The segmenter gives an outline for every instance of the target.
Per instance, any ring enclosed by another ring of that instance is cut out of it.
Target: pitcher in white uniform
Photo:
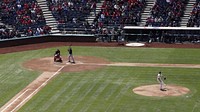
[[[165,84],[163,80],[164,77],[163,76],[161,72],[160,71],[157,75],[157,81],[158,81],[160,85],[160,89],[161,91],[165,90],[163,87],[164,83]]]

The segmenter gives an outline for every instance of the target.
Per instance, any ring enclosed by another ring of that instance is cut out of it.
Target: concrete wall
[[[75,36],[77,35],[69,36],[71,35],[51,35],[47,36],[48,35],[44,36],[34,37],[18,38],[8,40],[4,40],[0,41],[0,48],[7,47],[15,46],[24,45],[37,43],[52,42],[96,42],[96,37],[89,35],[88,36],[86,35],[83,36],[79,35]]]

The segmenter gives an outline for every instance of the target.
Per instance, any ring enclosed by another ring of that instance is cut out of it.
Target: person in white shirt
[[[160,86],[160,90],[162,91],[166,90],[163,88],[163,85],[165,85],[164,80],[163,82],[163,78],[165,80],[166,79],[162,74],[160,71],[157,75],[157,81],[159,82]]]

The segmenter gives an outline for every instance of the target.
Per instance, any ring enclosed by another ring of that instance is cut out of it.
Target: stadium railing
[[[200,43],[200,28],[196,27],[142,27],[128,26],[124,26],[123,29],[125,33],[125,40],[128,41],[133,41],[150,42],[157,42],[174,43],[181,43],[185,42],[194,43]]]

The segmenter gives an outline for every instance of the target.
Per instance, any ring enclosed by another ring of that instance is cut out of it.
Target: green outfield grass
[[[72,73],[62,73],[55,78],[25,105],[18,112],[93,112],[200,112],[200,69],[171,68],[151,67],[106,67],[104,68],[91,71]],[[171,63],[200,64],[200,49],[179,49],[167,48],[169,49],[161,48],[116,48],[94,47],[78,47],[74,46],[73,48],[75,56],[94,56],[104,58],[114,62],[126,62],[149,63]],[[38,76],[42,72],[27,70],[20,65],[25,61],[34,58],[47,57],[51,56],[57,48],[61,50],[61,55],[67,55],[67,47],[58,47],[56,48],[45,49],[14,53],[4,54],[0,55],[0,84],[0,106],[3,106],[6,102]],[[158,71],[163,71],[163,74],[167,76],[167,84],[174,84],[187,87],[192,91],[189,94],[176,97],[166,97],[162,98],[156,97],[147,97],[134,94],[131,90],[135,87],[143,85],[154,84],[158,82],[154,79]]]

